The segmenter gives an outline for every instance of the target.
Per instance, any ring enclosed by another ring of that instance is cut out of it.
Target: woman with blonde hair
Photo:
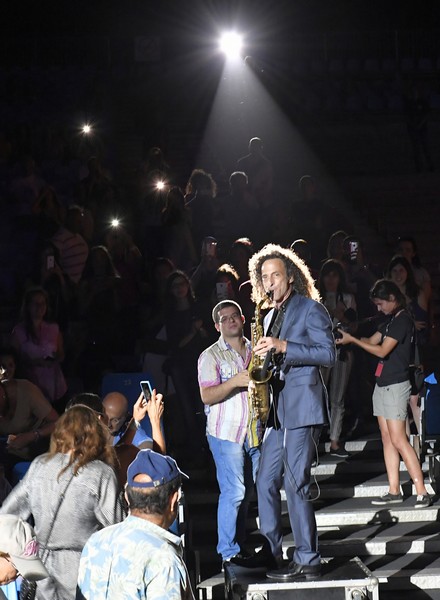
[[[37,584],[37,599],[74,600],[81,551],[91,534],[100,529],[121,521],[124,515],[120,499],[120,492],[114,469],[116,460],[113,448],[109,445],[106,429],[92,410],[82,405],[76,405],[63,414],[57,422],[51,440],[49,453],[37,457],[32,463],[23,480],[14,488],[1,507],[0,514],[14,514],[26,520],[33,516],[36,534],[40,544],[40,556],[50,576]]]

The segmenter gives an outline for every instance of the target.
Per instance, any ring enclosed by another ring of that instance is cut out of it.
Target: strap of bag
[[[410,366],[415,365],[413,366],[417,366],[421,364],[420,355],[418,347],[418,345],[416,342],[416,331],[414,323],[413,324],[411,339],[411,343],[410,362]]]
[[[54,527],[55,522],[59,512],[61,506],[64,500],[67,490],[75,475],[73,472],[63,491],[60,495],[58,503],[54,513],[47,537],[44,546],[44,559],[48,550],[47,546]],[[43,555],[42,558],[43,561]]]

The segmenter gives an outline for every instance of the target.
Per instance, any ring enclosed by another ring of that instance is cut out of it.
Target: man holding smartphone
[[[111,432],[113,445],[116,446],[120,444],[131,445],[135,446],[139,449],[153,449],[153,441],[136,421],[130,413],[127,398],[119,392],[111,392],[104,397],[103,402],[104,409],[108,419],[108,426]]]
[[[217,551],[221,556],[224,563],[240,557],[245,536],[246,515],[259,464],[261,435],[261,425],[253,411],[248,395],[249,375],[247,370],[252,354],[250,341],[243,337],[244,318],[240,307],[235,301],[225,300],[220,302],[214,307],[212,315],[216,330],[221,334],[219,340],[200,355],[198,363],[198,376],[202,401],[206,405],[208,442],[215,462],[220,493],[218,508],[218,540]]]

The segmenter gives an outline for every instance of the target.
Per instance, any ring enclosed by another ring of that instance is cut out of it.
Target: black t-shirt
[[[382,335],[382,342],[386,336],[395,339],[398,343],[389,355],[383,359],[383,369],[381,375],[376,378],[376,382],[379,387],[400,383],[409,380],[409,366],[411,358],[411,340],[413,328],[413,321],[410,315],[406,311],[402,310],[387,323],[382,325],[379,329]]]

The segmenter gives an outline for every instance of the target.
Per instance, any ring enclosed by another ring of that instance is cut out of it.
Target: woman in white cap
[[[30,581],[37,581],[48,577],[48,573],[38,555],[38,544],[33,528],[26,522],[14,515],[0,515],[0,599],[9,597],[9,590],[5,587],[12,583],[20,576]]]

